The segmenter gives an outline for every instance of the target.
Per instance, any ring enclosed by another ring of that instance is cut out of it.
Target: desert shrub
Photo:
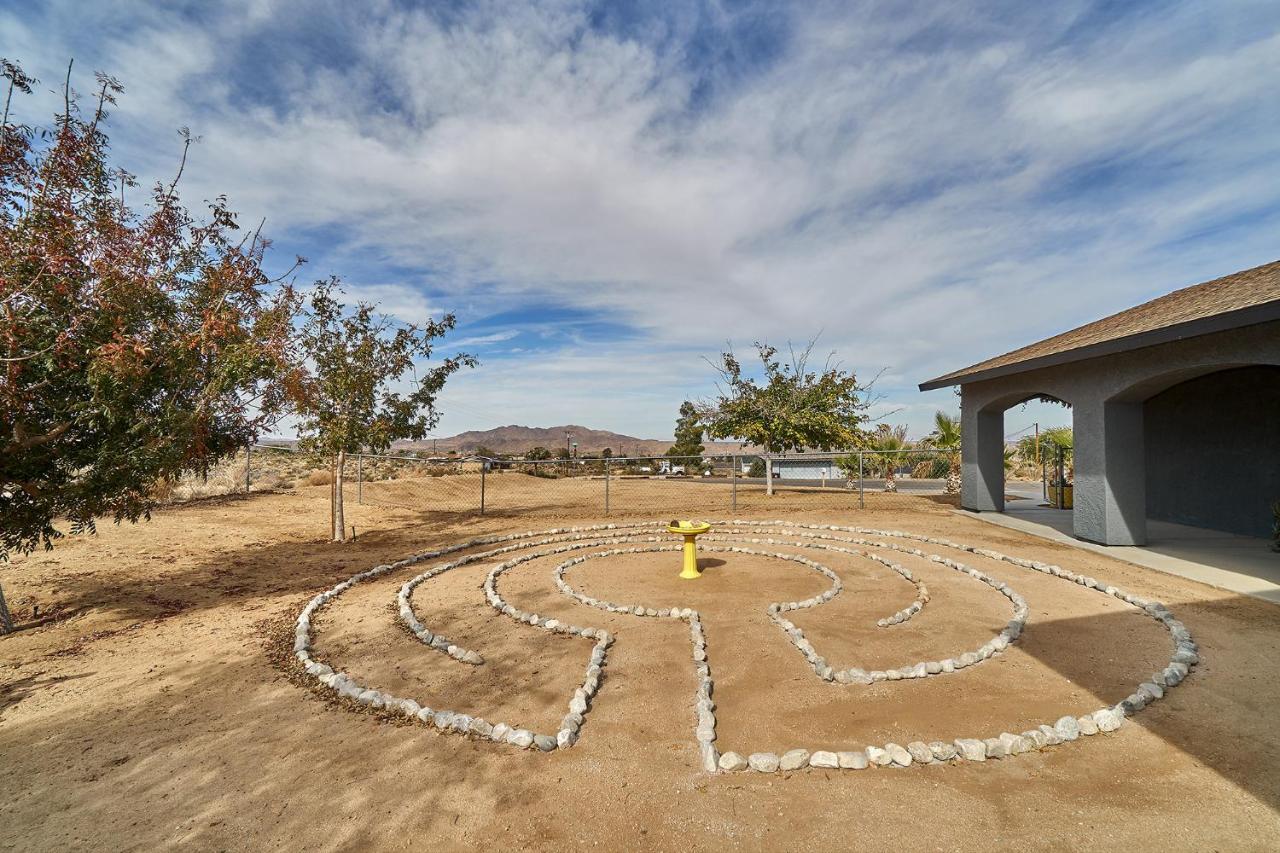
[[[150,498],[157,503],[161,504],[166,503],[172,500],[175,492],[175,483],[171,480],[162,478],[155,481],[152,485],[149,491]]]
[[[333,477],[332,472],[325,470],[314,470],[306,478],[306,484],[313,486],[330,485],[333,481]]]

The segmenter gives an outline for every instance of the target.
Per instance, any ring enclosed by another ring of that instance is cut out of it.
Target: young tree
[[[905,425],[893,427],[887,424],[880,424],[877,429],[871,436],[868,443],[869,449],[873,451],[868,458],[872,470],[880,473],[884,480],[883,492],[897,492],[896,476],[896,469],[901,465],[904,455],[902,451],[908,447],[906,437],[907,429]]]
[[[96,518],[133,521],[150,516],[154,483],[208,470],[214,462],[251,442],[280,413],[290,379],[287,345],[297,301],[290,288],[273,282],[261,268],[267,242],[256,233],[239,236],[235,217],[222,198],[210,204],[207,221],[199,222],[178,202],[177,177],[150,190],[147,207],[139,213],[126,205],[125,194],[135,183],[129,174],[108,164],[107,107],[123,89],[110,77],[98,74],[93,109],[83,114],[68,80],[56,126],[43,133],[10,122],[14,92],[30,92],[32,82],[15,63],[0,60],[7,87],[0,131],[0,560],[51,544],[62,535],[54,520],[66,519],[72,532],[94,532]],[[193,140],[183,132],[182,164]]]
[[[540,446],[536,446],[528,451],[525,455],[526,460],[534,461],[547,460],[552,458],[551,451],[544,447]]]
[[[763,383],[745,376],[742,366],[731,350],[722,354],[722,364],[716,367],[721,376],[717,400],[698,406],[698,414],[709,436],[716,439],[733,438],[762,447],[770,454],[809,448],[827,450],[861,447],[865,442],[864,424],[869,403],[866,387],[859,385],[854,374],[843,370],[829,359],[820,372],[809,370],[808,363],[815,342],[811,341],[801,353],[790,350],[790,363],[781,362],[774,347],[759,343],[755,345],[763,371]],[[767,490],[772,495],[771,465],[765,465]]]
[[[958,417],[951,416],[939,410],[935,414],[935,429],[924,441],[925,445],[943,452],[948,467],[945,494],[958,494],[961,486],[961,423]]]
[[[696,457],[700,458],[705,448],[701,442],[704,431],[698,412],[694,404],[688,400],[681,404],[675,430],[675,442],[666,452],[667,457]],[[691,463],[695,465],[700,464],[690,459]]]
[[[478,362],[468,354],[456,354],[418,377],[415,362],[431,357],[434,341],[455,327],[454,315],[420,325],[398,323],[375,314],[374,306],[359,302],[351,311],[335,297],[340,291],[336,277],[317,283],[307,302],[298,344],[310,371],[295,396],[301,448],[329,457],[332,472],[331,497],[332,541],[345,541],[343,489],[346,454],[359,451],[385,452],[396,439],[421,439],[440,419],[434,403],[449,376],[462,367],[472,367]],[[403,393],[392,389],[408,375],[409,390]]]

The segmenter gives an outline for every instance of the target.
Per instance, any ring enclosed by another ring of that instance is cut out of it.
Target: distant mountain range
[[[597,455],[607,447],[614,456],[650,456],[664,454],[673,443],[673,439],[644,439],[604,430],[597,430],[578,425],[566,425],[541,428],[516,425],[509,425],[481,431],[469,431],[445,438],[395,442],[396,449],[446,453],[451,450],[463,454],[473,452],[480,446],[502,454],[521,454],[535,447],[545,447],[553,452],[569,443],[576,443],[578,455]],[[734,453],[742,446],[731,442],[705,442],[707,453]]]

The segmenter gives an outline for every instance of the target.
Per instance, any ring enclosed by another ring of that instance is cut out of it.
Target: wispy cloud
[[[913,383],[1189,283],[1276,258],[1280,170],[1273,150],[1280,126],[1274,83],[1280,70],[1280,7],[1266,3],[950,3],[643,4],[642,12],[605,2],[489,2],[425,9],[383,0],[371,4],[240,2],[201,7],[63,1],[0,11],[6,49],[46,81],[56,81],[68,56],[121,77],[128,90],[113,124],[117,154],[133,170],[159,177],[174,168],[169,129],[188,124],[204,138],[187,171],[189,201],[226,192],[250,220],[264,217],[282,255],[309,255],[317,275],[342,272],[355,292],[410,320],[456,310],[466,347],[502,342],[493,335],[529,329],[528,352],[501,351],[446,393],[446,430],[485,426],[488,419],[600,424],[635,433],[668,434],[680,398],[708,393],[712,376],[702,361],[726,341],[805,339],[821,328],[825,345],[863,373],[890,368],[879,388],[920,433],[934,405],[953,406],[948,394],[918,395]]]
[[[451,344],[459,348],[482,346],[508,341],[514,338],[519,334],[518,330],[507,330],[484,335],[465,337],[456,341],[451,341]]]

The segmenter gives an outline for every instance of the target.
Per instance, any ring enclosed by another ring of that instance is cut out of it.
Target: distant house
[[[1048,397],[1072,407],[1074,435],[1074,534],[1079,538],[1107,545],[1145,544],[1148,518],[1254,536],[1270,535],[1273,502],[1280,499],[1280,261],[1176,291],[1126,311],[920,384],[921,391],[959,385],[962,399],[962,507],[977,511],[1004,511],[1004,411],[1027,400]]]
[[[832,457],[823,457],[809,458],[801,456],[776,457],[771,460],[774,477],[780,479],[821,481],[839,479],[843,476]]]

